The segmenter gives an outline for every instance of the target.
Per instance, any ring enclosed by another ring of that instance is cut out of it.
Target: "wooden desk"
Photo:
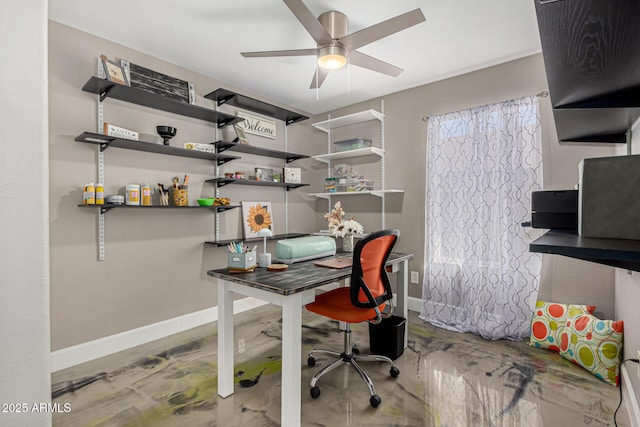
[[[270,272],[263,268],[257,268],[253,273],[229,274],[226,268],[206,272],[218,285],[218,394],[224,398],[234,393],[233,292],[254,297],[282,307],[282,371],[281,404],[281,425],[285,427],[300,426],[301,416],[301,372],[302,307],[315,300],[315,289],[323,285],[350,278],[351,268],[337,269],[316,266],[313,260],[290,265],[288,270],[281,272]],[[397,279],[396,302],[395,314],[407,318],[408,278],[408,262],[414,255],[392,252],[387,262],[388,269],[398,274]],[[349,257],[353,254],[339,253],[335,256]],[[405,334],[405,349],[407,344],[407,334]]]

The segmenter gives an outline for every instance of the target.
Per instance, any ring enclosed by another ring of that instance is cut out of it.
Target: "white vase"
[[[343,241],[342,248],[343,252],[353,252],[354,244],[354,238],[353,234],[348,234],[343,237]]]

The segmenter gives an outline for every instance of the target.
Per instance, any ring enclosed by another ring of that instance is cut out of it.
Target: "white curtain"
[[[528,252],[529,240],[521,223],[530,220],[531,192],[542,189],[542,161],[538,98],[534,96],[432,117],[428,125],[426,221],[422,319],[445,329],[474,333],[488,339],[521,339],[529,335],[531,313],[536,300],[541,266],[541,255]]]

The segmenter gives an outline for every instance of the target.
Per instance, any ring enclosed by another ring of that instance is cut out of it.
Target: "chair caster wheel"
[[[352,353],[356,355],[360,354],[360,350],[355,346],[353,346],[352,349]]]
[[[321,392],[320,391],[319,387],[315,386],[310,389],[310,394],[313,399],[317,399],[320,395]]]
[[[315,357],[309,356],[307,362],[308,367],[314,367],[316,363]]]
[[[399,376],[400,372],[398,368],[394,366],[390,368],[390,375],[395,378]]]
[[[381,403],[381,398],[377,395],[372,395],[370,399],[370,403],[372,407],[377,408]]]

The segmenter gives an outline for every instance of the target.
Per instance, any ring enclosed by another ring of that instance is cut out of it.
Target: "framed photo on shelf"
[[[271,202],[265,202],[241,201],[244,230],[244,238],[246,239],[258,237],[258,233],[261,229],[266,228],[270,229],[275,234],[273,226],[273,222]]]
[[[301,168],[284,168],[284,182],[287,183],[300,183],[302,182],[301,177]]]
[[[129,86],[129,81],[126,73],[124,68],[119,64],[115,62],[110,60],[103,54],[100,57],[101,63],[107,80],[122,85]]]
[[[236,133],[238,142],[245,145],[250,145],[250,144],[247,137],[246,136],[244,129],[235,124],[233,126]]]
[[[254,169],[255,175],[255,179],[258,181],[274,181],[273,176],[273,169],[267,168],[257,167],[255,168]]]

